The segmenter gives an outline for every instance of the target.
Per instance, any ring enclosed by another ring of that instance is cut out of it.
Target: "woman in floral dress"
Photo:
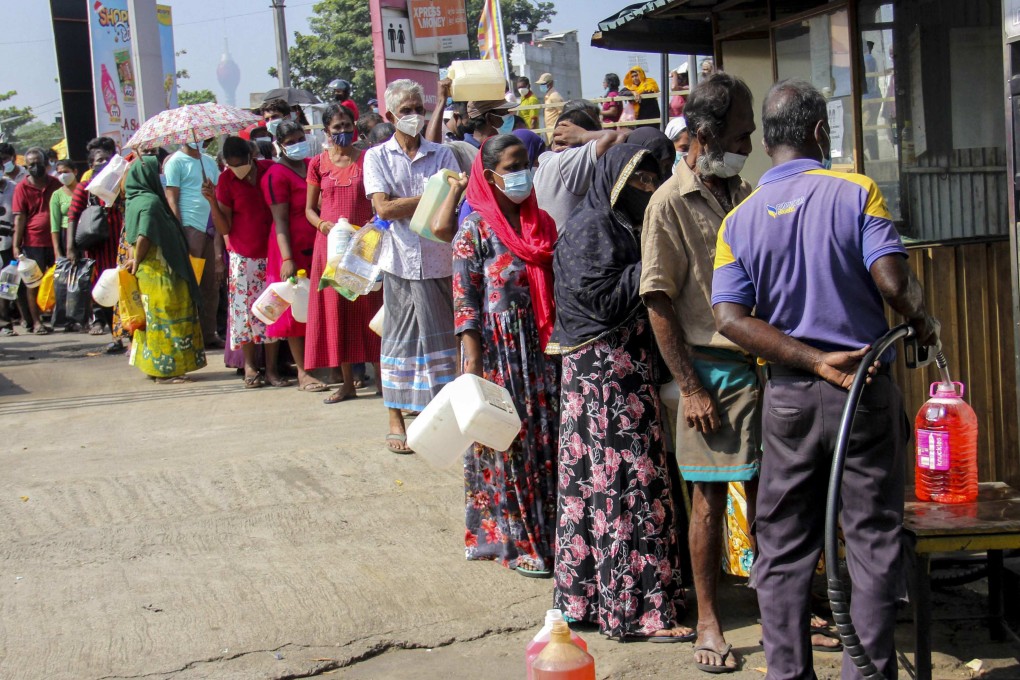
[[[506,452],[498,452],[477,444],[465,455],[466,535],[466,559],[494,559],[528,577],[549,577],[552,571],[555,530],[555,465],[558,442],[558,362],[543,354],[553,327],[552,255],[556,236],[554,221],[537,207],[526,146],[514,135],[503,135],[488,139],[475,159],[466,195],[474,210],[463,222],[453,242],[454,254],[453,288],[456,331],[463,344],[465,370],[509,389],[523,424],[520,435]]]
[[[658,162],[642,147],[626,144],[614,147],[599,160],[591,190],[560,231],[554,261],[557,316],[553,340],[563,355],[558,483],[559,497],[554,604],[572,619],[597,624],[605,636],[672,642],[696,638],[689,628],[676,626],[685,611],[680,569],[680,552],[685,546],[675,528],[674,509],[660,417],[661,406],[652,373],[656,345],[639,295],[640,261],[640,230],[646,205],[662,177]]]

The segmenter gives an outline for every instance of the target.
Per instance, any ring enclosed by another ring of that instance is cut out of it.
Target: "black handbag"
[[[69,269],[67,282],[65,307],[67,319],[81,325],[87,323],[91,307],[91,293],[92,277],[95,260],[82,258],[76,261]]]
[[[75,232],[74,244],[77,250],[82,251],[93,249],[105,242],[110,236],[110,227],[105,208],[101,205],[96,197],[90,194],[87,206],[79,218]]]

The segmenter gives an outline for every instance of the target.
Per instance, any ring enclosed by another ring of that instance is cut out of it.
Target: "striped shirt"
[[[888,254],[907,255],[877,185],[866,176],[824,170],[816,160],[798,159],[774,167],[763,175],[756,190],[725,218],[718,236],[713,283],[712,305],[728,302],[755,309],[755,315],[794,338],[823,351],[855,350],[871,343],[888,330],[880,294],[869,272],[873,262]]]

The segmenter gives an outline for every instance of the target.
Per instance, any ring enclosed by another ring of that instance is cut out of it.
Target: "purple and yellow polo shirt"
[[[875,341],[888,330],[881,296],[868,270],[877,259],[893,253],[907,256],[878,186],[867,176],[824,170],[819,162],[800,158],[772,168],[763,175],[756,190],[724,219],[718,235],[711,304],[729,302],[755,309],[755,315],[790,336],[823,351],[856,350]]]

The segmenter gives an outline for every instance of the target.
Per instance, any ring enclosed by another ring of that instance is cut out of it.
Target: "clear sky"
[[[187,69],[192,77],[181,84],[186,89],[211,89],[222,101],[223,95],[214,72],[224,50],[224,38],[229,37],[230,52],[241,71],[241,82],[237,92],[237,104],[246,106],[249,92],[261,92],[276,86],[265,71],[276,63],[272,13],[266,0],[162,0],[173,8],[175,49],[188,51],[176,61],[178,69]],[[60,110],[50,12],[48,0],[4,2],[7,29],[0,40],[0,62],[3,66],[0,78],[0,91],[16,90],[19,96],[4,105],[32,106],[39,119],[50,122]],[[586,96],[600,95],[602,78],[608,70],[623,74],[631,65],[630,54],[597,49],[590,46],[590,39],[599,21],[614,14],[636,0],[556,0],[557,15],[548,27],[553,33],[577,29],[581,50],[582,77]],[[308,32],[308,19],[313,13],[314,0],[286,0],[287,33]],[[657,56],[645,55],[653,69],[652,75],[658,77]]]

